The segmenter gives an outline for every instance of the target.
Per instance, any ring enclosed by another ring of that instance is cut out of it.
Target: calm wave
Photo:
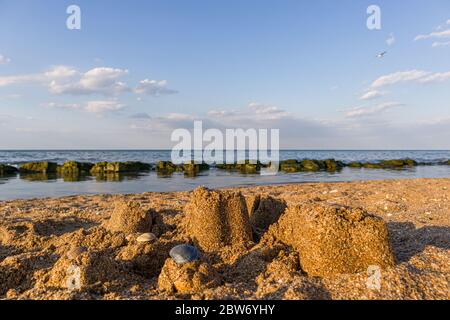
[[[450,178],[450,166],[419,166],[400,170],[386,170],[346,168],[338,172],[302,172],[291,174],[280,173],[275,176],[245,175],[235,172],[228,172],[214,169],[204,172],[194,178],[175,173],[170,177],[162,177],[153,172],[136,175],[114,175],[106,181],[98,180],[94,177],[83,177],[75,181],[64,181],[60,178],[51,176],[31,175],[24,177],[16,176],[0,178],[0,200],[31,198],[54,197],[82,194],[139,193],[150,191],[164,192],[171,191],[190,190],[201,185],[212,188],[290,183],[315,182],[329,182],[366,180],[417,178]],[[51,161],[61,163],[70,160],[85,162],[114,161],[138,161],[150,163],[155,163],[159,160],[170,160],[171,151],[163,150],[141,151],[0,151],[0,163],[4,164],[17,165],[32,161]],[[437,163],[450,159],[450,151],[280,151],[280,160],[293,159],[327,159],[332,158],[346,162],[356,161],[373,162],[385,159],[411,158],[419,162]]]

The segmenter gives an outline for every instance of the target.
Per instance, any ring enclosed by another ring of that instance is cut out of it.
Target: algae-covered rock
[[[351,168],[359,168],[363,167],[363,164],[360,162],[349,162],[347,166]]]
[[[304,160],[300,162],[302,172],[303,171],[318,171],[320,170],[320,166],[318,162],[314,160]]]
[[[408,166],[413,167],[411,166],[416,166],[417,164],[418,163],[413,160],[409,159],[402,160],[404,159],[394,159],[390,160],[384,160],[379,163],[384,167],[389,168],[403,167]]]
[[[209,165],[205,163],[198,164],[192,161],[191,162],[183,163],[185,164],[181,165],[181,170],[187,175],[194,176],[203,171],[209,170]]]
[[[450,160],[446,160],[448,161],[444,161],[443,164],[446,165],[450,165]]]
[[[58,166],[57,169],[58,173],[62,175],[69,175],[67,176],[74,175],[78,175],[83,173],[86,174],[90,172],[94,165],[91,163],[85,163],[73,161],[67,161],[69,162],[65,162],[62,166]]]
[[[42,162],[32,162],[24,164],[20,167],[20,172],[27,173],[56,173],[58,167],[57,163],[49,162],[46,161]]]
[[[260,162],[259,161],[255,162],[256,161],[245,160],[245,161],[241,163],[225,164],[216,164],[216,168],[219,169],[233,171],[239,171],[240,173],[247,174],[255,174],[259,172],[261,168],[262,167]]]
[[[261,164],[258,162],[254,163],[251,161],[247,160],[243,163],[237,163],[235,167],[240,173],[247,174],[255,174],[259,172],[261,168]]]
[[[156,170],[158,173],[165,174],[170,174],[176,171],[177,171],[177,166],[171,162],[169,161],[159,161],[156,165]]]
[[[289,173],[293,173],[301,171],[301,166],[297,160],[289,159],[291,160],[285,160],[280,162],[280,169],[281,171]]]
[[[364,168],[371,169],[383,169],[384,167],[384,166],[378,163],[362,163],[362,165]]]
[[[347,274],[365,272],[369,266],[376,266],[383,268],[394,266],[395,261],[389,240],[388,230],[382,219],[368,214],[360,208],[356,209],[321,203],[311,204],[289,206],[285,214],[280,218],[279,222],[271,227],[270,232],[280,241],[293,247],[299,253],[301,269],[311,276],[329,277],[338,274]]]
[[[334,160],[336,159],[329,159],[321,161],[321,167],[326,170],[329,171],[336,171],[342,169],[344,166],[343,162],[339,161]]]
[[[106,172],[117,172],[115,173],[124,172],[131,172],[150,171],[151,169],[151,165],[146,163],[130,161],[126,162],[115,162],[107,163],[106,168]]]
[[[95,175],[97,174],[101,174],[105,172],[106,172],[106,168],[108,163],[106,162],[98,162],[91,168],[90,172]]]
[[[7,165],[0,164],[0,176],[3,175],[7,175],[16,174],[19,170],[15,167]]]

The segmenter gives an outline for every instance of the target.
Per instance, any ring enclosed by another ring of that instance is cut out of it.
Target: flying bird
[[[377,55],[377,58],[383,58],[387,53],[387,51],[385,51]]]

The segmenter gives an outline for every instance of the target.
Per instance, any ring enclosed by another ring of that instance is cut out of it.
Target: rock
[[[351,162],[346,166],[353,168],[359,168],[363,167],[363,164],[360,162]]]
[[[239,247],[243,247],[250,242],[252,242],[252,231],[245,199],[240,192],[214,191],[201,187],[193,190],[190,201],[186,206],[185,210],[189,231],[194,241],[198,247],[207,252],[218,250],[228,245]]]
[[[258,160],[256,163],[252,163],[255,161],[251,161],[247,160],[242,163],[226,164],[216,164],[216,168],[219,169],[233,171],[238,171],[243,174],[255,174],[259,172],[261,168],[261,164]]]
[[[320,166],[319,165],[316,161],[312,160],[304,160],[300,162],[301,170],[304,171],[318,171],[320,170]]]
[[[291,173],[293,173],[301,171],[301,166],[297,160],[285,160],[280,162],[280,170],[284,172]]]
[[[139,242],[151,242],[155,240],[156,240],[156,236],[152,233],[144,233],[142,234],[136,238],[136,241]]]
[[[184,175],[194,176],[201,172],[202,171],[209,170],[209,165],[205,163],[197,164],[193,162],[189,162],[182,165],[181,166],[181,170],[186,174]]]
[[[122,232],[126,234],[137,233],[145,233],[150,231],[152,227],[152,212],[144,209],[137,203],[120,201],[115,204],[114,210],[110,218],[103,226],[108,230],[114,232]]]
[[[189,245],[183,244],[181,245],[176,246],[170,250],[169,254],[174,261],[178,264],[188,263],[196,260],[199,258],[199,254],[198,250],[194,247]]]
[[[337,161],[334,159],[329,159],[322,161],[322,165],[325,170],[330,171],[336,171],[341,169],[345,166],[344,165],[341,161]]]
[[[105,172],[108,164],[107,162],[98,162],[92,167],[90,171],[93,175],[97,174],[101,174]]]
[[[20,172],[25,173],[56,173],[57,171],[57,167],[58,167],[57,163],[49,162],[31,162],[29,163],[23,164],[20,168]]]
[[[0,176],[5,175],[16,174],[19,170],[15,167],[7,165],[1,164],[0,165]]]
[[[209,288],[217,287],[221,283],[220,276],[215,269],[205,262],[195,261],[180,265],[171,259],[167,259],[158,278],[158,286],[160,290],[172,293],[190,294],[195,293],[200,293]]]
[[[150,171],[151,169],[151,165],[149,164],[144,163],[140,162],[134,162],[128,161],[130,162],[117,162],[107,163],[106,168],[106,172],[112,172],[116,173],[125,172],[131,172]]]
[[[177,170],[177,167],[172,162],[168,161],[159,161],[156,166],[156,169],[157,173],[164,174],[171,174]]]
[[[376,163],[364,163],[361,165],[365,168],[370,169],[382,169],[384,168],[383,165]]]
[[[380,165],[386,168],[392,168],[409,166],[412,167],[412,166],[416,166],[417,164],[414,160],[408,159],[404,160],[400,159],[394,159],[392,160],[384,160],[380,162]]]
[[[65,162],[62,166],[58,166],[57,170],[59,174],[66,175],[78,175],[83,173],[88,174],[94,165],[91,163],[84,163],[72,161],[68,161],[70,162]]]
[[[140,162],[129,161],[127,162],[100,162],[95,164],[90,171],[93,174],[122,173],[130,173],[145,171],[149,171],[152,169],[152,165]]]
[[[299,253],[301,269],[311,276],[329,277],[338,274],[348,274],[365,272],[369,266],[374,265],[384,268],[394,266],[395,260],[390,246],[387,228],[383,220],[368,214],[361,209],[354,209],[327,204],[319,203],[314,205],[309,204],[288,207],[286,213],[280,218],[279,222],[271,227],[269,232],[278,240],[293,247]]]

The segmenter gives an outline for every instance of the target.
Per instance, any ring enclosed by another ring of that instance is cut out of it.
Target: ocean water
[[[161,177],[154,172],[131,175],[117,175],[109,176],[107,180],[99,180],[94,177],[87,176],[75,181],[65,181],[61,178],[53,176],[35,175],[17,175],[6,177],[0,177],[0,200],[21,199],[53,197],[82,194],[98,194],[139,193],[153,191],[157,192],[191,190],[198,186],[204,186],[212,188],[310,182],[331,182],[365,180],[422,178],[450,178],[450,166],[432,165],[434,166],[421,166],[399,170],[388,170],[345,168],[338,172],[303,172],[291,174],[279,173],[274,176],[246,175],[235,172],[228,172],[212,168],[196,177],[186,177],[181,173],[176,173],[169,177]],[[165,150],[137,151],[130,150],[124,151],[85,151],[81,150],[67,151],[43,151],[0,151],[0,163],[18,166],[23,163],[34,161],[53,161],[61,164],[69,160],[85,162],[114,161],[140,161],[150,163],[155,163],[160,160],[170,160],[172,152]],[[385,159],[392,159],[409,158],[421,162],[435,164],[450,159],[450,151],[307,151],[303,150],[295,151],[280,151],[280,160],[293,159],[327,159],[332,158],[346,162],[357,161],[374,162]]]

